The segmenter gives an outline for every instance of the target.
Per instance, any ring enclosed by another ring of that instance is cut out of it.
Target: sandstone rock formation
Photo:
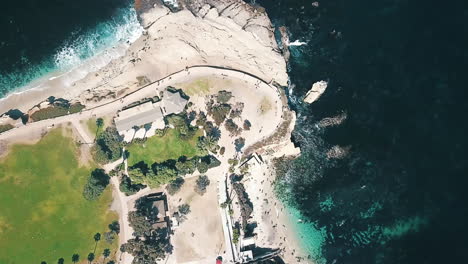
[[[309,90],[305,97],[304,102],[309,103],[309,104],[314,102],[319,99],[319,98],[325,91],[327,87],[328,83],[325,81],[321,81],[314,83],[311,89],[312,90]]]

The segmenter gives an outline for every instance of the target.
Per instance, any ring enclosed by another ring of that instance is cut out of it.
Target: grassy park
[[[109,186],[100,198],[94,201],[88,201],[83,198],[83,187],[93,168],[81,167],[77,159],[77,147],[71,138],[64,136],[62,130],[58,129],[51,132],[34,145],[14,145],[8,155],[0,160],[0,263],[4,264],[23,263],[40,263],[44,260],[48,263],[57,263],[58,258],[64,258],[66,263],[71,263],[71,258],[74,253],[80,254],[80,260],[86,260],[88,253],[93,252],[95,247],[94,234],[98,232],[103,235],[97,245],[96,256],[100,256],[105,248],[110,248],[113,254],[117,247],[117,238],[111,245],[104,240],[104,233],[108,231],[108,224],[117,219],[117,215],[108,210],[112,198]]]
[[[199,130],[189,139],[181,139],[179,136],[179,132],[175,129],[168,129],[163,137],[156,136],[150,137],[145,143],[132,143],[127,149],[130,154],[128,161],[130,166],[142,161],[150,165],[156,162],[162,162],[171,159],[177,159],[182,156],[185,156],[189,158],[197,155],[198,151],[196,146],[198,137],[203,136],[203,131]]]

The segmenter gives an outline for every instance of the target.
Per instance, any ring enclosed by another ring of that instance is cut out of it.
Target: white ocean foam
[[[48,66],[47,62],[36,66],[32,70],[21,74],[24,76],[33,75],[34,77],[26,77],[27,84],[11,90],[6,97],[0,99],[0,103],[12,95],[18,95],[33,89],[36,90],[44,90],[49,88],[46,82],[58,79],[64,86],[68,86],[81,79],[91,72],[95,72],[108,64],[113,60],[124,55],[130,44],[137,40],[143,34],[143,29],[138,20],[136,12],[131,5],[127,8],[120,9],[111,21],[99,24],[92,30],[81,34],[71,34],[79,37],[67,41],[63,46],[54,56],[54,65]],[[16,76],[1,77],[0,83],[9,86],[5,81],[18,81],[20,77],[21,73],[15,73]]]
[[[121,49],[126,48],[141,36],[143,29],[138,21],[136,11],[131,7],[120,10],[113,20],[98,24],[94,29],[78,36],[77,38],[70,40],[57,53],[54,60],[57,69],[68,72],[80,68],[80,72],[85,71],[96,71],[108,64],[112,60],[125,54]],[[91,64],[84,67],[84,64]]]
[[[297,40],[294,41],[286,44],[289,46],[300,46],[307,45],[307,42],[304,42]]]

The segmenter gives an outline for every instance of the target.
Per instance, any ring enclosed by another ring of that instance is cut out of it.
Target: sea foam
[[[124,55],[127,48],[142,35],[143,29],[138,20],[136,12],[131,4],[127,7],[118,9],[112,19],[98,24],[93,28],[82,32],[81,31],[73,32],[70,35],[57,50],[53,56],[36,65],[32,65],[26,70],[19,72],[12,72],[0,77],[0,83],[2,86],[0,93],[0,98],[15,93],[20,93],[32,89],[47,89],[46,82],[60,77],[64,86],[68,86],[80,79],[85,77],[88,73],[96,71],[105,66],[114,59]]]

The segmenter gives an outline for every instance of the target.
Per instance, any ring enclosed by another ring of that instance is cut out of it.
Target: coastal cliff
[[[98,88],[88,90],[80,96],[83,103],[87,104],[101,101],[106,98],[114,98],[131,92],[145,84],[140,82],[142,78],[149,82],[153,82],[173,73],[195,65],[207,65],[240,70],[247,72],[269,82],[275,82],[283,86],[287,85],[286,63],[275,41],[272,26],[269,19],[264,10],[249,5],[241,1],[235,0],[211,1],[202,0],[190,1],[179,1],[177,9],[167,7],[160,1],[141,1],[135,2],[141,24],[145,30],[143,36],[132,45],[124,57],[113,62],[107,67],[101,71],[102,75],[93,76],[93,85]]]
[[[44,101],[50,96],[72,100],[78,100],[88,108],[110,101],[136,90],[150,82],[154,82],[176,72],[195,65],[208,65],[240,70],[259,77],[267,82],[274,82],[286,87],[288,79],[285,61],[275,41],[271,22],[262,8],[251,6],[239,0],[223,0],[219,1],[205,0],[177,1],[178,8],[172,8],[158,0],[137,0],[134,5],[144,32],[142,36],[129,46],[123,55],[96,71],[77,81],[70,82],[67,74],[46,82],[41,90],[32,90],[18,94],[14,94],[2,101],[0,112],[4,113],[10,109],[17,108],[24,112],[30,111],[31,107]]]

